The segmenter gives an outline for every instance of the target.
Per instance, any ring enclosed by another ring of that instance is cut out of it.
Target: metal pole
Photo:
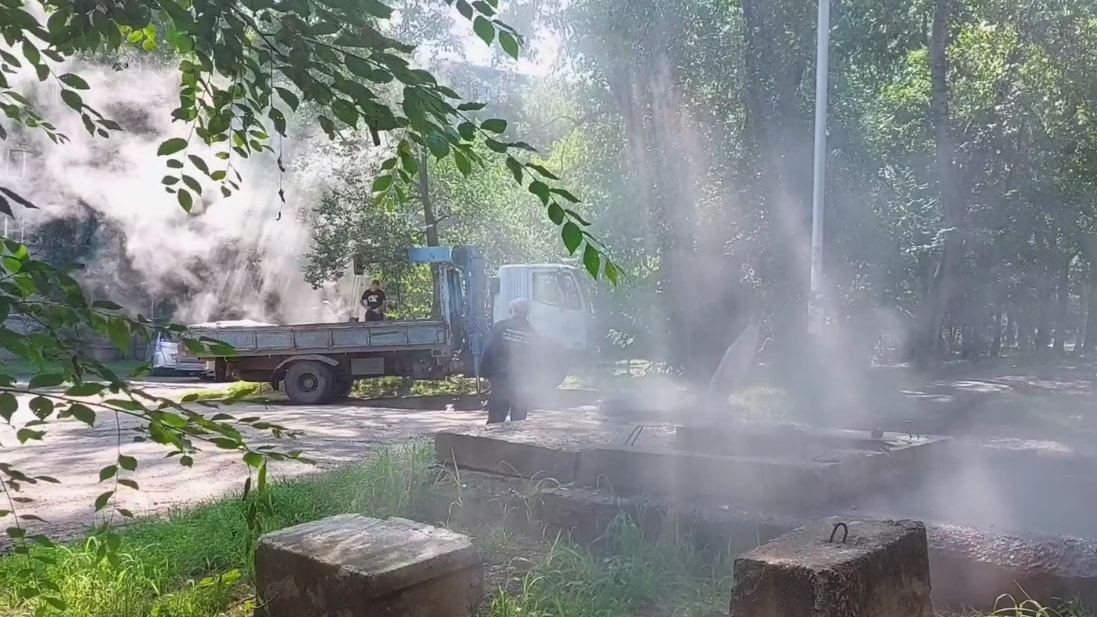
[[[830,0],[818,0],[816,86],[815,99],[812,216],[809,315],[809,333],[816,334],[821,333],[823,322],[823,284],[822,277],[824,196],[825,192],[827,115],[828,74],[830,15]]]

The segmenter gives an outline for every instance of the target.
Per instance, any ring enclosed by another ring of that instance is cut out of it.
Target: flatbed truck
[[[387,376],[410,377],[416,379],[442,379],[452,376],[478,377],[484,345],[492,323],[505,318],[509,303],[516,298],[528,298],[531,305],[531,324],[545,343],[544,359],[534,368],[542,386],[554,388],[560,384],[570,368],[590,356],[593,316],[591,291],[578,268],[559,264],[514,264],[501,266],[495,276],[487,276],[485,259],[477,248],[469,246],[413,247],[407,252],[410,263],[435,265],[440,271],[440,319],[398,321],[326,323],[208,328],[191,328],[189,335],[217,340],[234,348],[235,354],[219,356],[210,351],[197,355],[211,369],[216,380],[236,379],[269,383],[276,389],[282,389],[291,401],[303,404],[323,404],[346,398],[357,379]]]

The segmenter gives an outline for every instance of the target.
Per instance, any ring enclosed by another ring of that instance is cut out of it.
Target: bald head
[[[516,298],[509,303],[508,310],[509,314],[513,317],[527,319],[529,315],[530,309],[529,301],[524,298]]]

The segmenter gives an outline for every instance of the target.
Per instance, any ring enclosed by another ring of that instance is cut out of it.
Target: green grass
[[[258,397],[271,394],[272,390],[269,384],[239,381],[221,389],[211,388],[191,390],[179,395],[187,396],[189,400],[200,401],[230,398],[238,400]]]
[[[415,380],[409,384],[404,379],[397,377],[382,377],[357,380],[352,391],[353,396],[365,399],[390,398],[405,396],[428,396],[451,395],[455,396],[472,395],[477,392],[475,380],[470,378],[454,377],[442,380]]]
[[[34,556],[50,560],[49,565],[20,556],[0,557],[0,616],[32,615],[43,600],[21,600],[20,590],[54,584],[69,605],[65,611],[45,605],[40,614],[71,617],[243,617],[250,614],[252,592],[249,530],[244,521],[245,505],[237,495],[156,519],[142,520],[123,528],[116,562],[97,560],[95,538],[60,547],[33,549]],[[623,517],[611,523],[605,542],[612,550],[595,553],[562,540],[545,543],[509,534],[485,513],[474,528],[457,528],[473,537],[484,556],[489,596],[481,609],[481,617],[714,617],[725,613],[732,584],[728,559],[700,555],[678,537],[644,538],[638,528]],[[263,530],[272,530],[341,513],[356,512],[379,517],[401,516],[434,522],[426,514],[437,501],[438,482],[447,482],[452,496],[454,478],[431,469],[431,448],[418,445],[379,450],[362,464],[306,478],[273,484],[259,516]],[[1032,603],[1017,604],[1009,600],[996,615],[1019,617],[1082,617],[1080,611],[1053,612]]]
[[[73,617],[186,617],[241,616],[247,613],[245,601],[250,595],[249,533],[244,521],[244,503],[236,496],[127,526],[120,531],[122,539],[115,564],[95,559],[96,540],[92,539],[61,547],[33,549],[35,556],[49,558],[51,566],[19,556],[0,557],[0,615],[30,615],[38,602],[20,600],[20,589],[55,584],[69,605],[64,613],[48,606],[43,614]],[[714,566],[671,540],[651,543],[643,542],[636,528],[622,519],[612,529],[613,558],[600,557],[563,541],[534,548],[501,530],[495,522],[483,520],[483,527],[462,530],[476,538],[489,563],[512,574],[488,582],[499,588],[481,611],[488,617],[567,613],[568,617],[631,615],[709,615],[726,600],[728,585],[722,566]],[[431,450],[422,446],[380,450],[363,464],[309,478],[273,484],[261,516],[263,529],[271,530],[348,511],[382,517],[396,515],[424,520],[439,475],[430,469]]]

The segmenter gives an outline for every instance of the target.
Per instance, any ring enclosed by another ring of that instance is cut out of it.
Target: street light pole
[[[812,216],[810,267],[809,334],[820,334],[823,323],[823,283],[822,278],[824,197],[825,191],[828,75],[830,15],[830,0],[818,0],[816,84],[815,97]]]

